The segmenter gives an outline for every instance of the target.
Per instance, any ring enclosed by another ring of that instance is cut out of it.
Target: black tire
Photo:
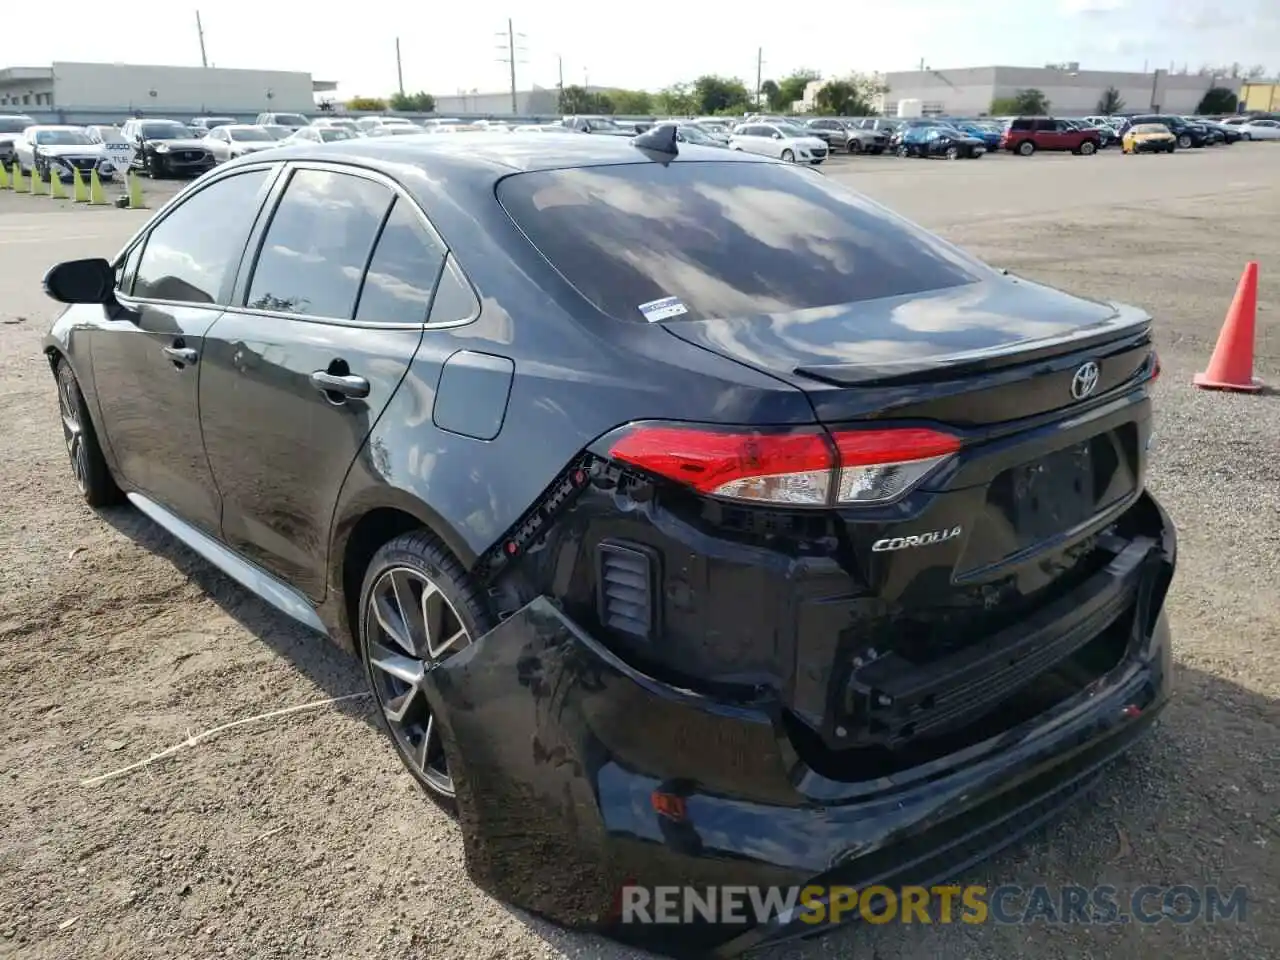
[[[856,138],[850,138],[847,144],[847,152],[850,154],[859,154],[863,152],[861,141]]]
[[[1166,152],[1170,154],[1174,153],[1176,149],[1176,145],[1171,145],[1166,148]]]
[[[486,633],[497,623],[485,601],[485,594],[472,581],[460,563],[430,531],[419,530],[396,537],[376,551],[365,573],[359,600],[359,612],[355,626],[361,659],[374,701],[379,724],[392,743],[403,764],[426,794],[447,811],[456,813],[457,803],[449,770],[456,769],[454,743],[451,732],[441,723],[436,754],[426,750],[428,764],[420,766],[413,754],[415,745],[409,736],[411,724],[401,721],[399,728],[389,719],[387,705],[393,698],[388,688],[389,675],[375,667],[370,652],[378,649],[376,641],[389,642],[387,633],[370,605],[375,593],[392,575],[430,583],[447,604],[447,615],[467,632],[469,644]],[[449,781],[448,790],[442,789],[435,763],[440,762]],[[447,659],[464,645],[435,658],[435,662]],[[419,706],[426,707],[426,697],[419,692],[412,695],[421,699]],[[427,726],[421,735],[424,741],[428,740],[432,726]],[[427,716],[434,725],[434,715],[427,711]]]
[[[1086,140],[1087,141],[1082,142],[1079,149],[1080,154],[1084,156],[1090,156],[1095,154],[1097,149],[1097,145],[1095,142]]]
[[[1187,134],[1182,134],[1177,137],[1176,144],[1179,148],[1186,149],[1191,148],[1193,144],[1192,138]]]
[[[907,158],[911,155],[909,149],[904,145],[902,145],[897,148],[896,155],[900,158]]]
[[[119,504],[123,499],[123,494],[111,474],[100,445],[81,390],[70,364],[64,359],[59,359],[55,371],[60,411],[65,441],[76,485],[87,505],[94,508]]]
[[[1242,132],[1241,139],[1245,141],[1251,141],[1251,134],[1248,132]]]
[[[960,159],[960,152],[959,147],[952,145],[947,148],[945,152],[945,158],[952,161]]]
[[[875,155],[877,156],[883,154],[885,148],[881,147],[873,147],[868,151],[871,155]]]
[[[163,175],[163,166],[156,154],[151,153],[146,155],[144,159],[145,171],[148,177],[152,179],[160,179]]]
[[[1017,146],[1016,151],[1019,155],[1026,157],[1033,155],[1036,150],[1035,144],[1030,140],[1024,140]]]
[[[781,154],[780,159],[785,162],[791,163],[795,162],[795,153],[789,149],[785,149]]]

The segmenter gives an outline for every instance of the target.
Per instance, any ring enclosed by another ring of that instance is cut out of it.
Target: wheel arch
[[[416,497],[394,488],[383,488],[378,499],[363,498],[346,506],[334,524],[329,553],[329,595],[325,604],[331,623],[331,632],[340,644],[358,654],[358,606],[361,587],[370,561],[382,546],[404,533],[425,529],[435,536],[466,570],[471,570],[477,558],[464,539],[437,513]]]

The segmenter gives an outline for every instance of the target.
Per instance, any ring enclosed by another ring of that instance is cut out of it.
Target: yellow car
[[[1122,139],[1122,151],[1126,154],[1134,154],[1148,152],[1161,152],[1174,153],[1176,146],[1176,138],[1164,124],[1154,123],[1136,124],[1126,131]]]

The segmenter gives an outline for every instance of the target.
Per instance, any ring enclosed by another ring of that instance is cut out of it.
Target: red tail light
[[[886,502],[904,494],[960,449],[960,441],[952,435],[924,428],[896,428],[841,431],[831,434],[819,428],[772,432],[663,425],[641,425],[627,431],[610,447],[610,457],[689,486],[706,495],[742,501],[808,506]]]
[[[1154,381],[1158,379],[1162,371],[1160,360],[1158,355],[1159,354],[1153,351],[1152,356],[1152,371],[1150,379]]]

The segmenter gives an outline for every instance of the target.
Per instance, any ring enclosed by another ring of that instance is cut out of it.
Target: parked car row
[[[301,113],[263,112],[247,124],[232,116],[200,115],[185,123],[176,120],[130,118],[118,126],[36,124],[29,115],[0,116],[0,162],[46,181],[54,173],[69,181],[77,168],[84,175],[95,169],[105,181],[126,167],[154,177],[197,176],[220,163],[277,146],[328,143],[352,138],[474,132],[567,133],[632,137],[658,124],[673,124],[679,142],[731,149],[816,165],[835,153],[976,159],[997,151],[1029,156],[1042,151],[1064,151],[1086,156],[1118,144],[1126,154],[1163,152],[1247,141],[1280,139],[1280,121],[1269,117],[1213,118],[1158,114],[1112,117],[811,117],[753,114],[744,118],[696,117],[633,121],[604,116],[572,115],[555,122],[526,123],[498,120],[463,121],[456,118],[433,118],[419,122],[392,115],[306,117]]]

